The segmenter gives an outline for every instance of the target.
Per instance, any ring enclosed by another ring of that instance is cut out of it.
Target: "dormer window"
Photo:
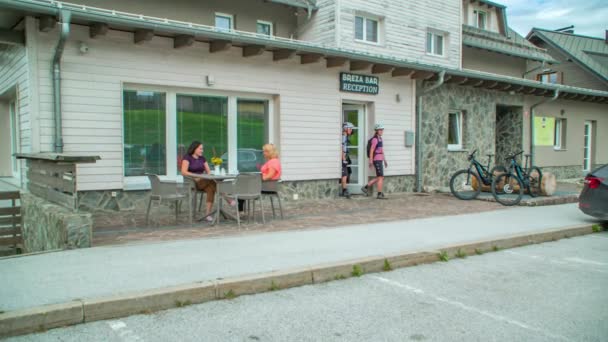
[[[267,36],[273,36],[273,24],[270,22],[259,20],[257,22],[257,34]]]
[[[219,30],[226,31],[230,31],[234,29],[234,16],[230,14],[219,13],[215,13],[215,27]]]
[[[474,26],[480,29],[486,30],[487,28],[487,13],[483,11],[478,10],[474,10],[474,14],[473,18],[474,22]]]

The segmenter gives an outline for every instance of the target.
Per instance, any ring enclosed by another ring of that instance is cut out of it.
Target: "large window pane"
[[[203,154],[212,168],[210,159],[214,156],[221,156],[228,151],[227,98],[223,97],[193,96],[187,95],[177,95],[177,159],[176,166],[179,172],[181,164],[181,161],[187,149],[192,142],[196,140],[202,142],[204,147]]]
[[[137,176],[149,173],[166,175],[166,121],[165,94],[161,93],[145,91],[123,91],[124,130],[124,168],[125,176]]]
[[[434,53],[438,55],[443,55],[443,36],[439,35],[436,35],[435,38],[435,48]]]
[[[259,167],[264,163],[262,151],[262,146],[268,142],[268,120],[267,101],[253,100],[238,100],[237,109],[237,167],[240,172],[246,172],[259,171]]]
[[[221,30],[223,30],[228,31],[232,29],[232,18],[229,16],[220,15],[216,15],[215,20],[215,27]]]
[[[260,22],[258,20],[257,25],[257,33],[262,35],[271,36],[272,36],[272,26],[270,23]]]
[[[451,113],[449,114],[448,141],[448,145],[460,145],[460,117],[459,113]]]
[[[364,20],[362,17],[356,16],[355,19],[355,38],[359,40],[363,40],[364,39],[363,34],[363,30]]]

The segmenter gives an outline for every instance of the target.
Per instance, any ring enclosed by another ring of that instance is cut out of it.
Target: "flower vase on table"
[[[211,161],[214,166],[213,174],[218,176],[221,175],[221,169],[222,159],[218,157],[213,157],[212,156]]]

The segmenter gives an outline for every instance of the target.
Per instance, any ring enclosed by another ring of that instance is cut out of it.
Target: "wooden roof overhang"
[[[427,64],[353,50],[333,48],[314,43],[276,37],[269,37],[250,32],[234,31],[224,31],[210,26],[101,9],[78,5],[40,0],[0,0],[0,6],[21,10],[25,14],[41,17],[39,29],[43,31],[49,31],[56,22],[53,17],[58,16],[60,11],[71,11],[73,24],[88,25],[91,38],[97,38],[106,34],[109,29],[133,32],[134,44],[146,44],[154,35],[172,38],[176,49],[186,48],[197,42],[207,43],[211,54],[221,53],[232,48],[241,48],[243,59],[270,53],[273,59],[268,62],[279,62],[289,59],[299,59],[300,64],[324,64],[326,68],[348,67],[350,71],[404,77],[424,81],[432,81],[437,79],[440,72],[445,71],[444,83],[519,94],[551,97],[559,89],[559,98],[572,100],[601,103],[608,103],[608,92],[551,84],[545,84],[535,81],[481,72]]]

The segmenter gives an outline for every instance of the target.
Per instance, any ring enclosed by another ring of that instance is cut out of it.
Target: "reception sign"
[[[554,141],[555,118],[549,117],[534,117],[534,145],[539,146],[554,146]]]
[[[342,72],[340,75],[340,91],[357,93],[370,94],[374,95],[378,94],[379,88],[379,81],[378,77],[365,75],[361,75]]]

